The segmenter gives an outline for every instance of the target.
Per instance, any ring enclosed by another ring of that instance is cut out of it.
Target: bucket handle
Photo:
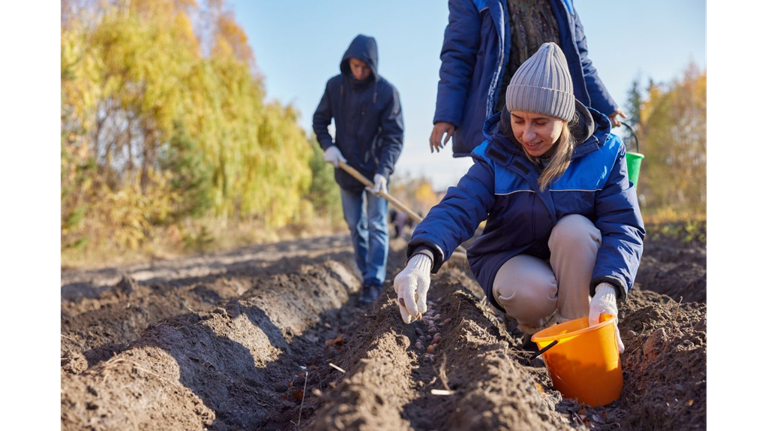
[[[628,128],[633,138],[634,138],[637,151],[637,153],[640,153],[639,144],[639,139],[635,131],[632,126],[625,122],[621,122],[619,123]]]
[[[531,359],[535,359],[537,358],[544,353],[549,350],[553,347],[558,344],[559,340],[554,340],[554,341],[536,353],[536,355]]]

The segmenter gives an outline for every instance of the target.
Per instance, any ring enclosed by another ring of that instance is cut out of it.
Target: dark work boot
[[[362,292],[358,300],[361,305],[366,305],[374,302],[378,297],[382,290],[383,287],[367,283],[363,285]]]

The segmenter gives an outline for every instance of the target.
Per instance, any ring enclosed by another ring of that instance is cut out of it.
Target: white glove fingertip
[[[407,311],[402,305],[398,304],[399,312],[400,310],[401,317],[405,324],[410,324],[412,321],[410,314]]]
[[[418,297],[417,306],[419,313],[426,313],[427,309],[426,299],[427,297],[427,292],[428,288],[424,285],[420,285],[417,291]]]
[[[594,308],[595,309],[590,309],[589,318],[589,325],[591,326],[595,325],[599,323],[600,316],[601,314],[601,310]]]
[[[625,347],[620,335],[617,322],[616,324],[615,322],[615,329],[616,339],[618,347],[619,353],[624,353]]]
[[[406,294],[403,299],[404,299],[405,304],[407,311],[411,316],[415,317],[419,314],[417,305],[415,302],[412,291]]]

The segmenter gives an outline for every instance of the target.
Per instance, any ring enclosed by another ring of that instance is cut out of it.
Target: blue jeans
[[[342,188],[341,194],[344,216],[350,230],[355,256],[356,263],[363,276],[364,283],[381,287],[385,279],[389,240],[389,236],[387,223],[388,203],[385,199],[364,190],[357,192],[349,191]]]

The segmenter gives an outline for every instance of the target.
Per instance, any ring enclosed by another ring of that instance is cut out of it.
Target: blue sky
[[[246,31],[260,71],[265,78],[268,98],[292,104],[301,112],[300,125],[311,132],[311,117],[321,97],[326,81],[339,72],[339,60],[353,38],[360,33],[374,36],[378,41],[380,73],[396,86],[401,94],[405,123],[405,144],[395,171],[428,176],[437,188],[444,188],[455,183],[471,164],[469,158],[453,159],[450,150],[430,155],[428,144],[434,111],[443,34],[448,18],[447,0],[327,1],[266,1],[239,0],[230,2],[237,21]],[[706,2],[699,0],[656,0],[638,1],[576,0],[575,5],[585,29],[591,57],[611,95],[623,107],[633,79],[640,78],[643,84],[650,78],[657,82],[666,82],[680,76],[691,60],[702,68],[706,66]]]

